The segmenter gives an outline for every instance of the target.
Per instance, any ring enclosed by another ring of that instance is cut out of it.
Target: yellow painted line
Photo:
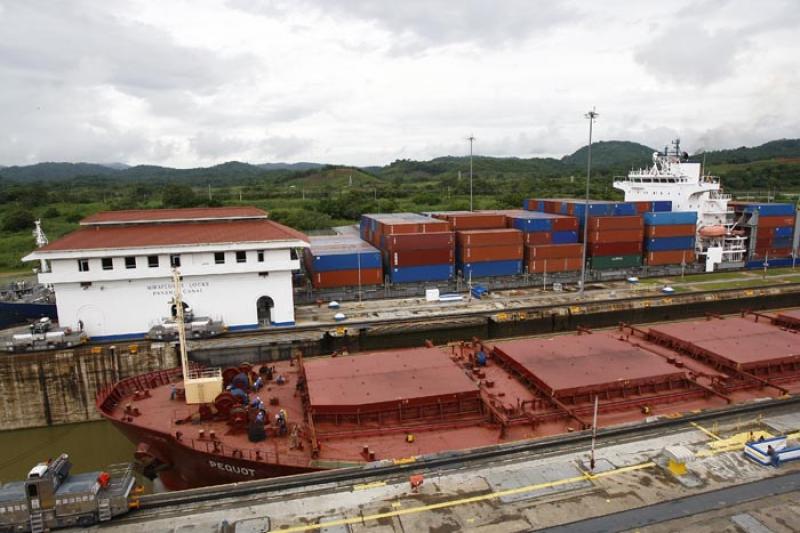
[[[411,457],[395,459],[394,458],[393,462],[395,465],[408,464],[416,462],[416,457],[413,456]]]
[[[353,485],[353,491],[367,490],[373,488],[381,487],[386,485],[388,483],[385,481],[377,481],[373,482]]]
[[[696,423],[694,422],[690,422],[690,424],[710,437],[716,440],[724,440],[719,436]]]
[[[583,473],[583,475],[511,489],[489,493],[471,497],[452,500],[417,507],[402,509],[370,515],[336,520],[286,528],[279,527],[271,531],[287,533],[310,531],[318,530],[325,527],[332,527],[356,524],[388,518],[442,509],[480,502],[523,493],[589,480],[594,480],[653,467],[657,464],[653,462],[644,463],[593,474]]]

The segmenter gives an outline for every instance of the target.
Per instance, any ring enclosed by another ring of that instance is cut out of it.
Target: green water
[[[73,464],[72,472],[77,473],[102,469],[111,464],[133,461],[134,446],[108,422],[99,421],[40,428],[5,431],[0,431],[0,482],[24,479],[31,468],[37,463],[57,456],[61,453],[68,453]]]

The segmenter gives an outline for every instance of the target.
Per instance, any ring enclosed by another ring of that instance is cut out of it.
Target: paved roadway
[[[753,500],[785,494],[791,492],[800,491],[800,471],[744,484],[676,499],[644,507],[570,523],[541,530],[550,533],[574,533],[617,532],[631,530],[675,519],[682,518],[706,512],[730,507]]]

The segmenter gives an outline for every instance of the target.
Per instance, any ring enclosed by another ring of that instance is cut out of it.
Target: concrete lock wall
[[[164,344],[137,344],[133,350],[127,344],[113,348],[107,346],[31,354],[9,355],[0,358],[0,428],[8,430],[97,420],[101,418],[95,408],[95,395],[98,390],[120,379],[155,370],[170,368],[178,366],[178,360],[173,346]]]

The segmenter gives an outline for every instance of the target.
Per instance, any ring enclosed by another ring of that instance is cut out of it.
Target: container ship
[[[159,477],[167,489],[180,489],[361,465],[377,461],[407,461],[418,456],[478,448],[590,429],[596,401],[598,406],[597,427],[646,422],[656,418],[800,393],[800,308],[768,315],[752,314],[641,326],[622,325],[612,330],[487,342],[476,340],[436,346],[314,358],[295,353],[291,360],[219,369],[192,366],[182,348],[182,367],[128,378],[100,391],[96,400],[98,411],[136,445],[135,457],[146,474]]]
[[[697,212],[695,248],[697,259],[705,264],[705,271],[711,272],[718,268],[744,268],[748,252],[748,234],[740,217],[730,203],[732,199],[731,195],[723,193],[719,177],[703,174],[701,163],[689,162],[688,152],[681,152],[680,139],[672,141],[672,150],[665,147],[664,152],[654,152],[652,167],[631,171],[626,178],[617,178],[612,185],[625,193],[625,201],[671,201],[673,211],[684,212]]]

